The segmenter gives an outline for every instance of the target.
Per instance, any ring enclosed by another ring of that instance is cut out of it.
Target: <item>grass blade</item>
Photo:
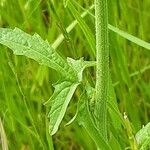
[[[63,34],[60,34],[57,39],[53,42],[52,46],[54,49],[58,49],[56,48],[61,44],[64,39],[65,38]],[[68,26],[66,29],[66,30],[69,34],[75,27],[78,23],[78,22],[79,21],[75,20],[69,25]],[[92,5],[92,7],[91,5],[89,9],[84,11],[81,15],[82,19],[83,18],[88,14],[88,11],[94,8],[94,5]]]
[[[120,29],[113,26],[109,24],[108,27],[110,30],[116,33],[126,39],[144,48],[150,50],[150,43],[146,42],[145,41],[138,38],[124,31],[120,30]]]
[[[82,30],[90,46],[92,51],[91,52],[93,53],[91,53],[94,57],[95,55],[95,40],[94,35],[91,31],[87,24],[85,23],[83,19],[78,12],[70,0],[68,3],[68,7],[72,14],[78,22],[80,27]]]

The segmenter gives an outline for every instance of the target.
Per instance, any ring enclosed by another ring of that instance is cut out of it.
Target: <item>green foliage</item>
[[[84,88],[88,91],[87,92],[83,92],[80,98],[79,107],[79,112],[77,118],[79,125],[82,125],[86,130],[95,142],[97,146],[98,147],[105,150],[111,150],[111,148],[108,143],[104,138],[101,132],[98,131],[100,130],[96,127],[96,123],[94,121],[94,116],[92,116],[92,112],[91,114],[89,107],[90,108],[89,102],[92,97],[90,96],[93,92],[92,87],[86,87]]]
[[[110,0],[95,1],[95,7],[92,1],[74,0],[52,1],[1,0],[0,5],[0,43],[5,46],[0,46],[0,131],[2,148],[11,150],[18,149],[52,149],[84,149],[88,150],[95,149],[102,149],[107,150],[112,149],[138,149],[145,150],[149,149],[149,124],[140,130],[141,125],[149,122],[149,101],[150,97],[149,90],[149,71],[150,67],[149,58],[149,54],[150,46],[148,33],[150,32],[148,24],[149,20],[148,10],[147,8],[150,4],[148,0],[142,2],[137,0],[133,4],[130,0],[124,1]],[[14,55],[5,48],[7,47],[12,50]],[[94,16],[94,7],[96,8]]]
[[[78,12],[75,8],[75,7],[71,2],[70,0],[68,3],[68,7],[71,12],[77,21],[78,21],[79,25],[83,32],[91,48],[91,55],[95,56],[95,40],[94,36],[91,31],[87,24],[86,24]]]
[[[128,33],[121,30],[117,28],[112,26],[113,25],[110,25],[108,26],[110,30],[116,33],[126,39],[144,48],[150,50],[150,43],[144,41],[132,35],[128,34]]]
[[[50,134],[52,135],[56,133],[61,122],[63,118],[66,111],[68,105],[78,85],[78,83],[74,84],[76,83],[72,84],[72,83],[68,81],[63,81],[65,82],[61,82],[56,85],[55,84],[55,89],[54,93],[51,98],[51,99],[49,100],[53,102],[51,110],[49,114],[50,122]]]
[[[78,60],[76,61],[70,58],[68,58],[68,63],[61,57],[57,53],[49,44],[48,42],[43,41],[39,35],[35,34],[31,36],[16,28],[14,30],[2,28],[0,28],[0,43],[12,49],[15,55],[22,55],[26,56],[35,60],[41,64],[41,65],[45,65],[54,69],[60,73],[62,74],[63,81],[59,81],[54,87],[55,89],[54,93],[50,99],[53,102],[51,110],[49,114],[50,120],[50,134],[52,135],[56,133],[61,122],[65,114],[68,105],[77,87],[82,80],[82,73],[85,68],[94,64],[88,62],[84,62],[83,59]]]
[[[56,70],[64,76],[67,76],[68,78],[68,73],[72,74],[71,77],[73,77],[73,71],[66,61],[56,53],[56,51],[49,45],[48,41],[46,41],[42,40],[40,36],[37,34],[35,34],[32,36],[24,32],[19,29],[15,28],[14,30],[2,28],[0,30],[0,43],[7,46],[8,47],[13,50],[14,54],[17,55],[23,55],[33,59],[36,60],[39,64],[48,66]]]
[[[142,150],[146,150],[150,148],[150,123],[148,123],[148,124],[141,129],[141,130],[136,133],[136,139],[139,146],[139,149]]]

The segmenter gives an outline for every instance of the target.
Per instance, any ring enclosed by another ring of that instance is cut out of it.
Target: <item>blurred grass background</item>
[[[10,150],[39,150],[43,149],[70,150],[94,150],[95,146],[93,142],[86,132],[75,122],[69,126],[64,126],[74,115],[76,111],[76,103],[80,94],[76,92],[70,105],[64,120],[58,133],[52,137],[48,133],[48,123],[47,114],[51,108],[45,106],[44,104],[52,94],[53,90],[52,83],[55,83],[59,79],[59,75],[53,70],[39,64],[32,60],[22,56],[14,56],[11,51],[1,45],[0,46],[0,117],[4,132],[1,132],[2,139],[5,139],[4,143],[8,146]],[[150,118],[150,52],[124,39],[110,31],[109,33],[110,47],[110,70],[113,83],[119,108],[122,114],[126,112],[132,125],[133,132],[136,133],[142,126],[149,122]],[[7,27],[12,28],[17,27],[31,34],[38,33],[43,39],[47,39],[52,44],[55,40],[74,19],[72,14],[69,9],[64,7],[63,1],[57,0],[53,0],[54,7],[51,0],[0,0],[0,27]],[[108,0],[109,14],[109,23],[127,32],[148,42],[150,42],[150,30],[149,26],[150,20],[150,15],[149,11],[150,7],[150,0]],[[91,52],[91,48],[80,27],[77,25],[60,46],[56,50],[64,57],[72,57],[75,59],[82,57],[86,60],[94,60],[95,56]],[[122,128],[117,131],[114,130],[117,139],[120,144],[121,149],[125,149],[129,146],[129,142],[126,129]],[[75,6],[80,14],[84,11],[82,8],[88,9],[94,2],[93,0],[79,0]],[[89,13],[84,19],[95,37],[94,19]],[[95,81],[95,74],[93,68],[89,71],[85,71],[86,78],[94,85]],[[94,14],[93,9],[90,13]]]

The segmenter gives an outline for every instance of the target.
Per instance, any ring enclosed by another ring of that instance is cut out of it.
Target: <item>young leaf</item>
[[[48,41],[44,41],[38,34],[35,34],[32,36],[28,34],[17,28],[16,27],[13,31],[12,29],[0,28],[0,43],[8,47],[13,50],[14,54],[19,55],[23,55],[28,57],[29,58],[36,60],[39,64],[48,66],[49,67],[54,69],[60,73],[61,73],[61,75],[68,77],[71,79],[74,77],[74,72],[67,62],[49,45]]]
[[[96,64],[96,62],[94,61],[84,61],[83,57],[78,60],[74,60],[74,59],[68,57],[67,60],[67,61],[73,69],[74,71],[75,72],[76,72],[78,79],[79,83],[80,82],[82,81],[82,77],[84,69],[88,67],[95,66]]]

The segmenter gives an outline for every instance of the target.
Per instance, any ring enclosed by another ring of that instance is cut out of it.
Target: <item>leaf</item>
[[[73,80],[74,77],[75,79],[74,72],[67,62],[49,45],[48,41],[44,41],[38,34],[34,34],[33,36],[30,35],[17,28],[13,29],[15,30],[4,28],[0,28],[0,43],[12,49],[15,55],[23,55],[28,57],[29,58],[33,59],[39,63],[39,64],[48,66],[49,67],[54,69],[60,73],[61,73],[61,75],[65,76],[72,80]]]
[[[113,26],[109,24],[108,27],[110,30],[114,32],[128,40],[140,46],[149,50],[150,50],[150,43],[146,42],[145,41],[138,38],[124,31],[120,30],[120,29]]]
[[[53,96],[52,94],[51,101],[53,101],[53,104],[49,114],[50,120],[50,134],[53,135],[56,133],[62,120],[64,116],[68,105],[78,85],[78,83],[72,83],[68,81],[64,81],[64,82],[59,83],[53,87],[55,87],[55,90]]]
[[[136,137],[137,143],[140,148],[140,150],[145,150],[149,148],[150,148],[150,121],[148,124],[136,133]]]
[[[54,49],[50,46],[48,42],[41,39],[41,38],[37,33],[32,36],[16,28],[13,31],[12,29],[0,28],[0,43],[8,47],[13,50],[14,54],[19,55],[23,55],[33,59],[40,63],[40,64],[48,66],[54,69],[59,72],[60,72],[64,79],[64,81],[60,82],[54,86],[55,90],[50,100],[54,102],[52,106],[49,114],[50,120],[50,131],[51,135],[55,134],[57,131],[62,120],[64,116],[68,105],[77,87],[82,80],[82,73],[85,68],[91,66],[95,65],[95,62],[92,63],[83,61],[83,58],[79,60],[68,59],[68,62],[66,61],[56,53]],[[70,65],[68,63],[69,61]]]
[[[121,124],[124,125],[124,121],[122,116],[117,105],[117,102],[115,93],[114,88],[112,84],[112,81],[109,75],[109,87],[108,94],[109,92],[108,97],[109,97],[107,103],[109,112],[111,119],[111,123],[117,130],[121,128]]]
[[[78,108],[75,114],[71,120],[65,124],[65,126],[69,126],[71,124],[75,121],[78,114]]]
[[[78,123],[84,127],[95,142],[98,147],[102,149],[111,149],[108,142],[104,140],[102,136],[100,131],[97,129],[96,124],[97,119],[94,114],[92,110],[93,105],[95,105],[96,104],[92,101],[95,101],[94,93],[95,91],[93,87],[92,88],[89,84],[84,87],[86,91],[81,96],[78,106],[78,114],[76,118],[78,121]],[[110,95],[109,99],[107,103],[108,103],[108,111],[109,109],[110,116],[115,118],[117,122],[116,123],[114,122],[112,123],[114,127],[118,130],[119,129],[121,124],[124,125],[124,123],[121,115],[117,106],[117,104],[115,100],[114,90],[112,86],[111,80],[110,79],[109,89]],[[117,123],[117,127],[115,126]]]
[[[67,61],[76,73],[78,78],[78,81],[81,82],[82,81],[82,77],[84,69],[88,67],[95,66],[96,64],[96,62],[94,61],[84,61],[83,57],[78,60],[74,60],[74,59],[68,57],[67,60]]]
[[[93,117],[90,111],[89,110],[88,98],[85,91],[84,91],[80,98],[79,105],[79,112],[77,118],[79,125],[83,126],[85,129],[89,134],[96,144],[98,148],[105,150],[111,150],[111,148],[108,143],[103,137],[96,127],[96,126],[93,120]],[[91,90],[86,92],[92,93],[91,92],[92,89],[87,88]]]
[[[55,90],[50,100],[54,102],[52,106],[49,114],[50,120],[50,131],[51,135],[55,134],[57,131],[62,120],[64,116],[69,103],[77,87],[80,83],[82,80],[82,73],[85,68],[90,66],[95,65],[95,62],[90,64],[89,62],[84,62],[83,59],[77,60],[69,59],[68,57],[68,62],[66,61],[59,55],[55,51],[49,44],[47,41],[42,40],[40,36],[37,33],[32,36],[24,32],[17,28],[16,27],[13,31],[12,29],[0,28],[0,43],[8,47],[13,50],[14,54],[18,55],[22,55],[26,56],[35,60],[39,63],[50,67],[61,73],[62,77],[64,80],[58,83],[54,86]]]
[[[145,41],[130,34],[110,24],[108,24],[108,26],[109,30],[110,30],[116,33],[126,39],[140,46],[149,50],[150,50],[150,43]],[[89,32],[91,35],[91,36],[87,34],[89,33],[87,31],[88,29],[90,32],[89,27],[85,24],[85,23],[82,16],[79,16],[80,15],[75,13],[73,14],[76,19],[76,20],[69,25],[67,29],[66,29],[68,33],[75,28],[75,27],[77,23],[76,21],[78,21],[78,22],[86,37],[88,41],[89,43],[90,41],[89,37],[90,38],[93,39],[92,36],[92,34]],[[54,47],[57,48],[64,39],[63,35],[61,34],[58,38],[54,43]],[[88,9],[83,8],[80,4],[80,6],[84,11],[85,9],[85,15],[89,14],[90,15],[93,17],[96,17],[88,11]],[[92,48],[94,46],[92,46],[93,44],[92,43],[94,42],[90,43],[90,45],[94,53],[95,55],[95,49]],[[70,9],[71,12],[73,13],[74,10]],[[93,5],[89,8],[92,9],[93,9]],[[87,29],[83,28],[86,26],[87,27],[89,28],[85,28]],[[76,18],[75,16],[76,14]],[[78,20],[77,18],[78,17]]]
[[[74,71],[77,77],[77,79],[72,82],[64,79],[64,81],[60,81],[54,86],[55,88],[55,90],[52,96],[49,101],[53,102],[49,115],[50,121],[50,134],[53,135],[56,133],[64,116],[67,109],[67,107],[77,87],[80,83],[82,80],[82,78],[83,70],[88,67],[95,65],[95,62],[87,62],[82,59],[84,58],[78,59],[80,60],[75,60],[71,58],[67,58],[67,60],[70,65]]]
[[[57,49],[57,48],[62,42],[65,38],[63,34],[60,34],[57,38],[52,45],[53,48],[56,49]],[[78,23],[78,22],[79,21],[75,20],[71,22],[66,29],[67,33],[70,33],[75,27]],[[94,7],[94,5],[90,6],[90,8],[84,11],[83,12],[80,16],[82,17],[80,18],[84,18],[88,13],[90,9],[91,11]]]
[[[94,18],[95,16],[89,12],[89,10],[94,8],[94,5],[91,5],[90,9],[87,9],[83,8],[80,4],[80,7],[85,11],[79,16],[80,15],[75,13],[73,14],[76,19],[76,20],[73,21],[66,29],[67,32],[69,33],[75,28],[78,23],[79,23],[79,24],[85,35],[88,41],[89,42],[90,42],[90,45],[95,55],[95,49],[92,48],[93,42],[91,42],[90,41],[90,36],[92,40],[93,39],[92,36],[93,35],[89,32],[92,32],[88,29],[89,28],[87,25],[86,25],[83,19],[87,14],[88,14]],[[110,30],[116,33],[126,39],[132,42],[149,50],[150,50],[150,43],[147,42],[128,33],[110,24],[108,24],[108,26],[109,30]],[[64,39],[64,37],[61,33],[60,36],[57,38],[53,44],[53,47],[56,49],[61,43]],[[73,13],[74,10],[71,9],[69,10]],[[84,26],[88,27],[87,29],[86,27],[85,29]],[[76,14],[76,18],[75,16]],[[77,18],[78,16],[78,20]],[[90,31],[87,31],[88,30]],[[91,35],[88,35],[89,34]]]
[[[68,1],[68,7],[72,14],[78,22],[78,23],[84,34],[91,48],[91,52],[93,53],[91,53],[94,57],[95,55],[95,40],[94,35],[87,24],[85,22],[82,17],[81,17],[79,13],[74,6],[71,1]]]

